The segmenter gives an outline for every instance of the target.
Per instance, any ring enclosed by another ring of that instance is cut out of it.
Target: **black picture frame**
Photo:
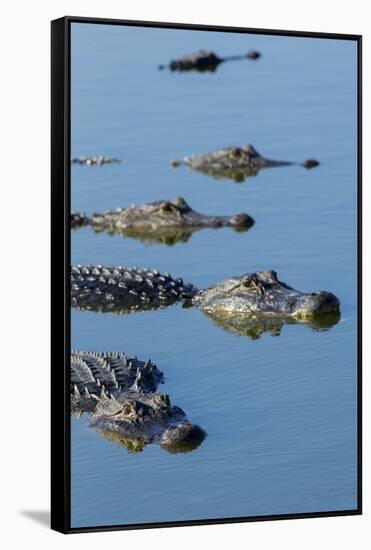
[[[158,528],[179,526],[220,524],[353,515],[362,515],[362,39],[362,35],[294,31],[171,23],[67,16],[51,21],[51,528],[62,533],[75,533],[101,531]],[[70,430],[69,358],[70,354],[70,302],[69,298],[70,244],[70,101],[70,31],[71,23],[116,25],[125,26],[182,29],[216,32],[258,34],[356,41],[357,47],[357,152],[358,157],[357,172],[357,203],[358,215],[357,238],[357,280],[358,284],[357,339],[357,477],[358,504],[356,509],[324,512],[208,519],[166,522],[72,528],[70,518],[71,507],[70,464],[71,435]]]

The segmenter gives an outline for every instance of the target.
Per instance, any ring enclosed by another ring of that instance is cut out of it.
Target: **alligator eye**
[[[232,158],[237,158],[241,156],[242,154],[242,150],[239,148],[234,148],[230,150],[229,156]]]
[[[252,277],[248,276],[244,276],[243,278],[242,276],[241,283],[242,285],[248,288],[252,286],[253,282],[253,281]]]
[[[135,408],[132,403],[128,402],[125,402],[122,408],[118,414],[122,416],[130,416],[134,414],[136,409]]]
[[[132,408],[129,404],[125,404],[122,410],[122,412],[123,414],[128,415],[132,412]]]
[[[162,212],[171,212],[173,210],[173,206],[168,202],[163,202],[160,207]]]

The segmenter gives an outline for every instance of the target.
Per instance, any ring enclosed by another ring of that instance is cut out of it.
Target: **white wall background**
[[[370,19],[366,2],[362,0],[345,1],[315,0],[308,1],[272,0],[250,2],[233,0],[223,4],[208,0],[169,1],[165,0],[128,2],[88,0],[54,0],[50,2],[10,0],[2,5],[1,48],[1,127],[2,141],[0,162],[1,178],[1,230],[0,308],[1,336],[1,410],[0,423],[1,445],[0,460],[1,540],[6,548],[36,547],[81,548],[81,544],[92,549],[114,544],[144,548],[185,548],[204,545],[222,549],[226,546],[281,549],[344,548],[355,547],[361,550],[369,546],[371,489],[368,465],[370,461],[370,328],[370,294],[368,282],[370,262],[370,219],[365,216],[364,256],[365,278],[364,301],[365,310],[364,329],[365,338],[364,381],[365,406],[364,411],[364,516],[242,524],[64,536],[50,531],[44,525],[24,513],[47,512],[49,505],[49,209],[50,59],[50,20],[65,15],[75,15],[270,28],[364,34],[364,101],[368,99],[370,74],[368,62],[370,45],[368,38]],[[364,148],[364,209],[371,208],[367,174],[370,125],[370,111],[365,103],[364,114],[365,135]]]

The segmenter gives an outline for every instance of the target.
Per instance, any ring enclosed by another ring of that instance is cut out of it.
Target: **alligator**
[[[173,279],[169,273],[162,275],[156,270],[119,267],[85,266],[72,267],[71,305],[80,309],[105,312],[125,313],[159,308],[182,302],[184,307],[196,306],[216,323],[223,327],[249,335],[250,328],[253,334],[257,332],[271,331],[272,319],[280,320],[279,325],[298,323],[317,329],[330,327],[340,319],[340,303],[337,297],[328,292],[322,291],[309,293],[301,292],[278,280],[277,273],[271,270],[246,274],[224,280],[214,286],[200,290],[191,284],[184,284],[182,279]]]
[[[87,166],[98,165],[103,165],[108,164],[119,163],[122,161],[118,160],[120,159],[101,156],[82,156],[78,157],[71,157],[71,164],[75,164]]]
[[[188,422],[186,415],[182,409],[171,404],[169,396],[156,391],[159,384],[164,382],[163,373],[150,361],[144,362],[117,352],[104,353],[77,351],[72,351],[70,364],[71,412],[80,416],[85,412],[89,414],[90,424],[101,434],[131,451],[140,451],[146,444],[157,443],[170,452],[188,452],[198,447],[206,436],[205,431],[199,426]]]
[[[211,51],[200,50],[192,54],[186,55],[178,59],[173,60],[167,65],[159,65],[158,69],[162,70],[168,68],[172,71],[177,71],[182,72],[186,71],[209,72],[215,72],[220,64],[227,61],[242,60],[247,58],[253,60],[258,60],[261,56],[260,52],[253,50],[244,55],[226,56],[228,57],[221,58]]]
[[[248,144],[240,147],[229,147],[221,149],[202,155],[193,155],[189,157],[184,157],[183,161],[172,160],[171,165],[176,168],[182,164],[193,170],[201,172],[207,175],[210,175],[217,179],[231,179],[238,183],[244,181],[246,177],[252,176],[256,176],[262,168],[279,167],[293,165],[298,165],[298,163],[287,161],[278,161],[266,158],[261,156],[252,145]],[[300,164],[300,165],[307,169],[315,168],[320,163],[314,159],[309,159]]]
[[[106,231],[110,234],[116,234],[139,239],[145,242],[155,242],[170,245],[180,241],[186,242],[193,232],[205,228],[231,227],[238,231],[243,231],[248,229],[254,224],[254,220],[244,212],[230,216],[220,216],[204,215],[192,209],[183,198],[178,197],[172,200],[162,200],[140,205],[134,205],[128,208],[119,208],[115,211],[109,210],[101,214],[95,212],[89,219],[82,213],[71,213],[71,228],[90,224],[96,232]]]

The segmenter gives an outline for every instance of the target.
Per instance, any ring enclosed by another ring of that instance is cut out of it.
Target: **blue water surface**
[[[207,214],[232,214],[243,210],[255,219],[255,226],[244,234],[228,229],[198,231],[186,242],[168,246],[102,233],[95,235],[89,227],[72,232],[72,264],[138,265],[167,271],[202,288],[232,275],[264,269],[276,269],[281,280],[303,291],[330,290],[341,300],[341,321],[328,331],[315,331],[300,325],[284,326],[279,337],[266,334],[255,340],[223,330],[197,310],[178,307],[120,316],[72,310],[72,348],[108,351],[120,350],[143,359],[151,358],[166,374],[165,390],[192,421],[201,424],[209,434],[201,446],[189,454],[170,454],[154,444],[137,453],[127,452],[88,427],[88,418],[72,418],[72,527],[356,509],[356,161],[356,42],[349,41],[99,25],[72,23],[72,155],[101,154],[121,158],[123,163],[96,167],[72,166],[72,209],[88,213],[182,195],[193,208]],[[240,184],[169,166],[171,160],[225,146],[252,143],[263,156],[299,162],[311,157],[320,160],[320,167],[307,171],[298,165],[266,170]],[[157,70],[158,65],[201,48],[211,49],[223,57],[257,49],[264,55],[256,62],[245,60],[221,64],[215,73],[175,73]]]

